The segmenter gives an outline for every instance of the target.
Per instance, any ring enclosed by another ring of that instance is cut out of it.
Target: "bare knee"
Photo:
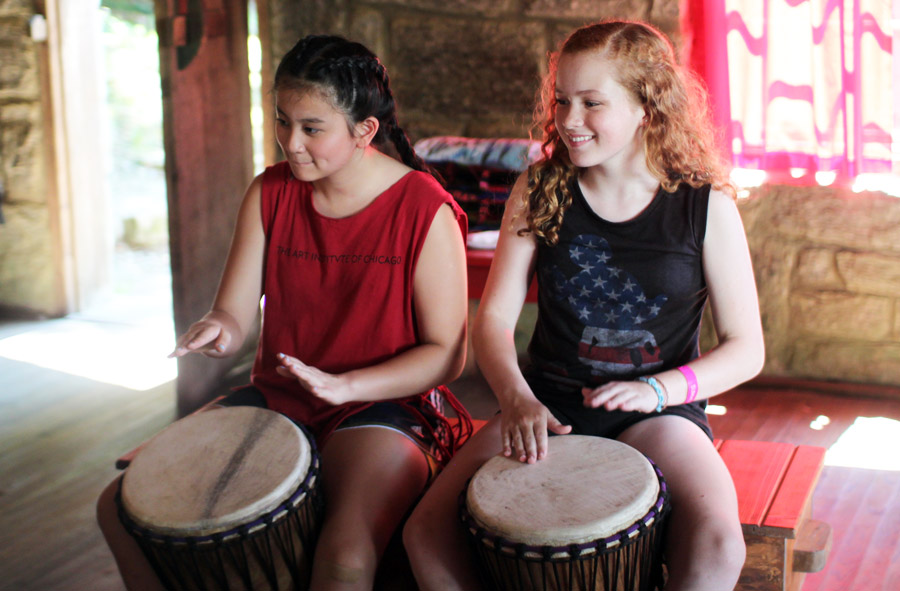
[[[118,487],[118,480],[114,480],[103,490],[97,501],[96,510],[96,518],[101,530],[108,540],[111,532],[122,527],[121,523],[118,517],[118,509],[115,501],[115,497]]]
[[[371,574],[370,570],[358,564],[355,564],[354,557],[346,557],[338,557],[334,560],[326,558],[316,560],[316,568],[319,572],[318,580],[323,582],[353,586],[365,583],[367,586],[370,582]]]
[[[723,528],[723,532],[718,534],[715,543],[718,547],[719,561],[723,570],[728,578],[733,577],[736,581],[740,574],[746,559],[746,546],[742,531],[738,528]]]
[[[313,575],[313,588],[363,588],[372,586],[380,553],[379,543],[368,528],[357,526],[362,521],[356,521],[357,527],[352,527],[348,522],[333,519],[324,525],[316,546]]]
[[[428,510],[418,505],[404,525],[402,533],[402,537],[404,548],[410,560],[415,561],[420,553],[426,546],[433,533],[433,526],[434,520],[429,518]]]
[[[338,588],[342,587],[353,588],[370,588],[374,580],[377,562],[373,553],[367,553],[357,544],[331,544],[320,538],[315,555],[313,575],[313,588]]]
[[[695,522],[688,540],[678,535],[668,541],[669,568],[671,585],[666,589],[732,589],[737,582],[746,559],[746,548],[740,525],[731,523],[721,519],[708,519],[701,522]],[[670,528],[670,538],[674,528]]]
[[[430,490],[415,507],[405,524],[402,532],[403,544],[411,562],[432,558],[436,548],[448,542],[455,543],[463,530],[459,522],[457,500],[460,491],[453,483],[441,482]]]
[[[744,564],[746,556],[746,546],[741,529],[720,522],[716,522],[705,529],[702,535],[707,538],[705,557],[708,562],[707,568],[717,569],[726,575],[732,575],[737,579]]]
[[[415,544],[416,540],[420,539],[422,526],[417,511],[414,511],[404,525],[402,532],[402,538],[404,546],[409,550],[411,546]]]

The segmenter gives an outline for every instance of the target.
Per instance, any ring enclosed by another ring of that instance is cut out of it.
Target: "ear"
[[[364,148],[371,144],[380,126],[379,122],[375,117],[371,116],[356,124],[354,128],[356,133],[357,143],[358,147]]]
[[[644,114],[641,121],[640,125],[641,127],[645,127],[647,126],[649,122],[651,117],[647,109],[645,107],[644,112]]]

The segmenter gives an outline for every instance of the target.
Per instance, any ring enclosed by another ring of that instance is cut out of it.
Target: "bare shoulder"
[[[711,189],[709,195],[709,202],[708,207],[710,216],[730,215],[737,212],[737,203],[735,198],[723,191],[715,189]]]
[[[528,172],[523,172],[516,180],[511,190],[509,198],[509,202],[513,207],[515,209],[521,210],[522,213],[527,213],[528,209],[527,189],[528,177]]]
[[[264,173],[261,173],[254,177],[254,178],[249,185],[246,192],[246,195],[254,194],[258,197],[262,190]]]
[[[450,202],[445,202],[438,208],[432,221],[430,233],[434,231],[435,226],[442,227],[439,231],[446,232],[451,235],[461,235],[460,230],[460,222],[458,217],[457,210]]]
[[[742,259],[748,248],[747,239],[741,215],[736,200],[726,192],[711,190],[709,198],[706,232],[703,253],[706,264],[710,264],[715,260],[734,260],[739,253]]]
[[[508,230],[518,231],[518,230],[526,227],[526,219],[530,209],[527,192],[527,172],[520,175],[514,184],[507,200],[504,212],[502,225]]]
[[[245,217],[253,215],[257,218],[260,214],[261,197],[263,184],[263,174],[261,173],[254,178],[248,186],[242,199],[240,210],[240,216]]]
[[[736,199],[727,193],[719,190],[711,189],[709,197],[707,217],[708,221],[707,226],[707,237],[716,234],[728,234],[739,230],[743,235],[743,222],[738,207]]]

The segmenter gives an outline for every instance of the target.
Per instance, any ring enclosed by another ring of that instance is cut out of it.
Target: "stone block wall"
[[[748,199],[740,204],[753,259],[767,349],[765,375],[892,385],[900,385],[900,199],[876,192],[855,193],[845,188],[769,186],[754,189]],[[705,348],[714,342],[706,332]]]
[[[547,55],[573,29],[587,22],[611,17],[649,20],[679,44],[678,0],[273,0],[269,0],[273,65],[302,36],[312,33],[336,33],[362,42],[379,55],[387,67],[400,111],[400,122],[413,141],[432,135],[459,135],[473,137],[527,137],[535,95],[546,68]]]
[[[58,269],[53,252],[54,239],[49,202],[51,188],[46,160],[49,142],[45,136],[41,90],[41,46],[30,38],[29,19],[35,14],[32,0],[0,0],[0,207],[4,220],[0,225],[0,308],[20,312],[59,313],[64,305],[59,296]]]

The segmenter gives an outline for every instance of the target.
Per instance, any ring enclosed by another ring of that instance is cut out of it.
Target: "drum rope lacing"
[[[207,589],[210,576],[220,589],[230,589],[227,572],[238,575],[246,590],[255,589],[248,549],[271,589],[279,589],[279,583],[275,557],[279,556],[295,584],[308,580],[297,561],[298,549],[304,550],[307,558],[311,557],[318,534],[317,525],[324,510],[324,498],[319,487],[315,486],[320,474],[320,456],[314,439],[303,425],[294,422],[304,434],[310,448],[310,466],[301,484],[288,498],[266,514],[230,530],[199,536],[167,536],[152,531],[134,522],[125,511],[121,497],[121,477],[115,497],[119,516],[124,526],[138,543],[165,587],[171,589],[186,588]],[[176,555],[189,561],[189,566],[180,563],[175,559]],[[239,538],[246,544],[232,546],[228,544]],[[298,539],[303,548],[295,546],[295,535]]]
[[[477,523],[467,509],[465,500],[467,485],[459,497],[459,513],[464,525],[474,537],[486,546],[505,553],[514,555],[523,560],[538,560],[567,561],[574,558],[610,553],[641,538],[656,521],[663,518],[669,511],[669,494],[666,482],[660,469],[648,458],[659,481],[659,496],[646,515],[630,526],[607,537],[589,542],[557,546],[541,545],[532,545],[509,541],[487,530]]]

